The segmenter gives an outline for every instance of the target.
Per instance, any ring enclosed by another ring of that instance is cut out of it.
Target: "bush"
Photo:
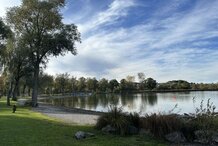
[[[152,134],[157,137],[164,137],[166,134],[177,131],[180,131],[182,124],[181,120],[178,119],[176,115],[165,115],[158,113],[160,114],[154,114],[148,115],[148,114],[143,118],[141,120],[141,127],[145,129],[150,131],[151,133]]]
[[[117,130],[117,134],[125,135],[128,134],[128,126],[130,125],[128,119],[127,120],[127,116],[124,112],[123,114],[122,108],[119,108],[115,106],[111,106],[109,112],[102,115],[102,117],[101,115],[97,121],[96,127],[97,129],[101,129],[106,126],[109,125],[116,129]]]
[[[214,112],[216,107],[211,103],[209,99],[205,108],[202,100],[199,108],[195,108],[196,112],[194,116],[188,115],[190,116],[182,116],[174,114],[170,114],[177,106],[177,105],[167,114],[162,114],[164,113],[145,115],[144,117],[140,117],[138,113],[133,113],[127,114],[122,111],[122,108],[118,108],[115,106],[111,106],[109,112],[104,114],[100,116],[97,122],[96,127],[97,129],[101,129],[109,125],[117,130],[117,134],[123,135],[130,134],[130,129],[132,128],[137,131],[140,129],[144,129],[149,131],[154,137],[164,138],[167,134],[178,131],[182,132],[187,139],[187,140],[192,141],[196,139],[196,132],[200,133],[204,137],[200,136],[206,141],[210,142],[213,133],[216,128],[215,121],[215,112]],[[193,101],[194,103],[194,98]]]
[[[140,127],[140,117],[138,113],[129,113],[131,114],[127,115],[127,118],[130,124],[135,127],[139,129]]]
[[[213,130],[215,127],[215,121],[214,123],[215,117],[215,108],[216,110],[215,104],[214,106],[212,101],[211,103],[209,98],[207,101],[206,108],[204,105],[204,101],[202,100],[199,108],[195,108],[195,118],[196,116],[195,121],[196,123],[199,128],[199,129],[206,130]],[[193,101],[195,104],[195,100],[193,97]]]
[[[216,128],[215,121],[216,116],[215,114],[215,110],[216,108],[212,101],[211,103],[209,98],[207,101],[207,103],[205,107],[204,104],[204,100],[201,101],[199,108],[195,108],[195,117],[190,123],[195,126],[192,127],[196,127],[196,128],[195,132],[200,131],[201,134],[202,132],[201,140],[203,140],[208,143],[210,143],[212,140],[212,135],[213,135]],[[195,98],[193,98],[193,103],[195,103]]]

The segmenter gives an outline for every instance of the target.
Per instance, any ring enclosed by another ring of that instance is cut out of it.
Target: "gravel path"
[[[33,111],[36,111],[41,113],[50,117],[56,118],[66,123],[72,124],[85,125],[93,125],[96,123],[97,119],[101,113],[99,112],[90,111],[81,109],[71,109],[63,107],[59,107],[41,103],[37,108],[32,108]]]

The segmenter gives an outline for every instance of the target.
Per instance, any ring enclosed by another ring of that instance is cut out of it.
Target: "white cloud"
[[[111,31],[103,29],[103,26],[118,23],[120,19],[128,17],[129,8],[137,6],[132,0],[128,1],[124,0],[116,0],[104,11],[100,12],[96,15],[90,17],[85,24],[79,24],[79,28],[82,32],[83,38],[82,44],[78,45],[79,52],[78,56],[75,57],[69,54],[64,57],[62,57],[55,59],[51,59],[47,71],[51,73],[70,72],[74,75],[95,76],[99,77],[116,78],[121,79],[128,75],[135,75],[139,72],[145,72],[146,76],[155,78],[160,82],[162,82],[174,79],[182,79],[197,82],[217,82],[218,78],[216,74],[218,71],[214,66],[218,66],[218,62],[216,61],[216,57],[218,54],[218,47],[214,46],[212,51],[207,48],[202,48],[202,44],[207,45],[211,44],[207,39],[218,37],[218,32],[217,25],[213,24],[218,22],[217,17],[218,5],[217,1],[207,3],[204,1],[199,2],[193,9],[179,13],[175,12],[169,17],[162,19],[158,17],[148,18],[151,20],[147,23],[139,24],[129,28],[115,28]],[[173,12],[176,8],[171,6],[165,13]]]
[[[134,0],[127,0],[129,1],[123,0],[114,0],[109,6],[107,10],[99,13],[95,16],[91,17],[92,18],[88,20],[87,23],[83,24],[79,24],[79,28],[81,32],[81,33],[85,34],[86,32],[90,30],[95,29],[95,30],[102,25],[108,25],[114,23],[120,18],[125,16],[129,13],[127,13],[128,8],[135,6]]]
[[[212,23],[217,23],[217,16],[216,12],[218,11],[218,2],[214,0],[214,3],[199,3],[192,11],[182,15],[178,15],[173,19],[172,19],[166,23],[172,26],[165,32],[163,38],[158,41],[160,42],[151,47],[168,47],[168,45],[172,45],[178,43],[186,41],[191,41],[199,39],[203,39],[207,38],[214,37],[214,32],[217,37],[217,30],[214,30],[214,28],[210,28]]]

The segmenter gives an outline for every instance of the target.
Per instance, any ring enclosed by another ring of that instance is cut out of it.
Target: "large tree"
[[[97,90],[98,86],[98,80],[97,82],[96,78],[87,78],[86,82],[87,88],[89,91],[95,92]]]
[[[5,53],[6,43],[8,38],[10,38],[12,33],[11,32],[10,28],[6,25],[5,24],[0,17],[0,75],[2,72],[1,73],[2,69],[2,68],[5,63],[5,57],[4,59]]]
[[[151,90],[155,88],[157,84],[156,80],[155,80],[152,78],[147,78],[145,81],[145,85],[147,89]]]
[[[64,95],[66,91],[67,87],[70,83],[70,79],[69,78],[70,74],[66,73],[62,73],[64,74],[57,74],[56,79],[55,77],[56,88],[60,90],[58,91]]]
[[[6,25],[5,24],[0,17],[0,76],[2,73],[3,68],[2,70],[2,68],[6,66],[6,64],[11,60],[7,57],[11,57],[8,54],[7,48],[7,44],[8,40],[12,38],[12,36],[13,36],[10,28]],[[10,100],[11,99],[7,98],[7,105],[10,105]]]
[[[112,79],[111,81],[110,79],[109,85],[111,92],[114,92],[114,88],[115,90],[119,85],[118,81],[116,79]]]
[[[78,80],[78,84],[77,87],[78,85],[78,90],[81,91],[85,91],[86,87],[86,78],[82,77],[81,76]]]
[[[103,77],[100,81],[99,79],[98,85],[100,92],[107,92],[107,90],[109,86],[108,80],[104,78]]]
[[[143,72],[140,72],[136,75],[138,75],[139,85],[139,89],[143,90],[144,88],[145,74]]]
[[[60,8],[64,6],[64,0],[23,0],[21,6],[17,7],[13,7],[8,10],[7,15],[7,21],[19,37],[23,49],[24,47],[29,54],[30,60],[34,69],[33,86],[32,102],[34,107],[37,106],[38,87],[40,66],[42,65],[46,65],[49,56],[54,56],[63,55],[69,51],[74,55],[76,54],[75,42],[80,42],[80,34],[77,29],[77,27],[73,24],[63,24],[62,20],[62,16],[60,13]]]
[[[54,77],[52,75],[46,74],[42,72],[41,72],[39,76],[39,92],[42,94],[50,94],[48,95],[52,94],[52,89],[54,85]]]

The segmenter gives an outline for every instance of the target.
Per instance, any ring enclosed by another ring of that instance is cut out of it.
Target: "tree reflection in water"
[[[110,105],[114,105],[118,107],[123,107],[124,111],[127,112],[135,112],[142,113],[160,111],[167,111],[172,109],[175,105],[176,103],[183,111],[184,112],[192,112],[193,110],[192,98],[195,97],[199,97],[195,99],[200,101],[199,102],[203,99],[208,100],[205,98],[214,98],[210,100],[214,101],[213,102],[218,104],[218,92],[209,92],[204,91],[206,92],[183,92],[161,93],[136,93],[132,94],[128,93],[124,94],[94,94],[90,96],[86,96],[78,97],[74,96],[70,97],[53,97],[40,100],[43,102],[50,103],[54,105],[70,107],[75,108],[80,108],[90,110],[104,111],[108,111]]]

